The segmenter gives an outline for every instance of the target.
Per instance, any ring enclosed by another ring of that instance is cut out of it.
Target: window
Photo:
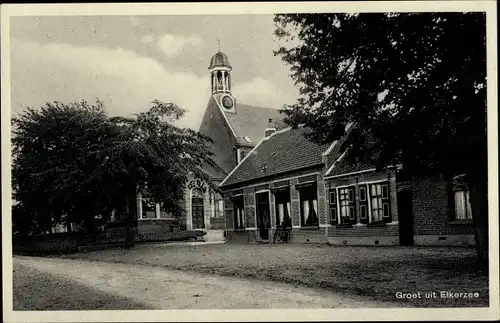
[[[244,205],[243,196],[239,196],[234,198],[233,199],[233,204],[234,224],[234,229],[245,229],[245,216]]]
[[[224,202],[222,199],[217,202],[218,208],[218,213],[215,215],[218,217],[223,217],[224,215]]]
[[[219,194],[216,194],[214,200],[214,209],[215,207],[214,213],[214,217],[223,217],[224,215],[224,202],[222,198]]]
[[[234,151],[234,159],[237,166],[241,161],[242,159],[241,149],[239,148],[235,148]]]
[[[236,165],[238,165],[241,161],[243,157],[242,156],[242,150],[239,148],[234,148],[233,151],[233,156],[235,164]]]
[[[367,190],[367,186],[366,185],[362,185],[360,186],[359,187],[359,212],[360,222],[364,224],[365,224],[369,223],[368,204]]]
[[[356,217],[355,194],[355,186],[340,188],[338,189],[340,209],[340,224],[353,224],[357,223]]]
[[[319,223],[318,218],[318,208],[317,191],[317,187],[316,183],[313,184],[305,185],[301,187],[298,187],[300,198],[301,222],[302,227],[309,226],[318,226]]]
[[[471,206],[469,198],[469,191],[467,190],[459,190],[454,192],[455,210],[455,220],[472,220],[472,215]]]
[[[291,216],[290,194],[290,190],[287,186],[287,188],[278,190],[274,192],[275,202],[275,206],[276,222],[277,226],[291,227],[292,225],[291,219],[290,214]]]
[[[142,218],[156,218],[156,208],[155,204],[150,201],[150,200],[146,198],[142,198]]]
[[[333,224],[337,224],[338,219],[337,212],[337,198],[336,189],[334,188],[330,188],[329,194],[330,218],[330,223]]]
[[[370,205],[370,210],[371,222],[390,222],[391,220],[390,210],[389,191],[388,183],[376,183],[369,185]]]
[[[455,211],[454,212],[455,220],[466,221],[472,221],[472,213],[470,201],[470,196],[468,188],[466,184],[464,175],[454,176],[453,181],[454,207]]]

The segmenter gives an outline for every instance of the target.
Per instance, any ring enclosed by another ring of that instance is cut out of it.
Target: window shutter
[[[389,184],[385,182],[382,186],[382,203],[383,221],[387,223],[392,221],[391,213],[390,208],[390,203]]]
[[[368,224],[369,222],[368,198],[367,193],[367,188],[366,184],[364,184],[359,186],[359,191],[360,199],[359,197],[360,211],[360,222],[363,224]]]
[[[333,226],[334,225],[338,224],[337,203],[336,188],[330,188],[329,194],[330,202],[329,200],[330,212],[330,222]]]
[[[349,187],[349,217],[351,224],[355,224],[357,223],[356,212],[355,190],[355,187],[351,187],[350,189]]]

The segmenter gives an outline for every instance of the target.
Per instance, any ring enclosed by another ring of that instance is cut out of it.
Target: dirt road
[[[68,299],[73,294],[85,295],[81,290],[85,289],[95,292],[92,296],[79,298],[99,297],[98,295],[106,295],[111,301],[97,300],[106,304],[105,309],[235,309],[298,308],[317,308],[392,307],[393,303],[377,302],[362,299],[348,298],[328,292],[285,284],[210,275],[206,275],[169,270],[160,267],[50,258],[14,257],[14,299],[18,300],[19,309],[40,309],[39,302],[44,302],[45,308],[56,309],[50,303],[52,299],[50,282],[41,286],[39,275],[26,275],[26,271],[32,270],[66,282],[64,286],[52,286],[61,300]],[[58,310],[75,310],[63,301],[59,300]],[[93,308],[92,303],[81,302],[82,306],[91,308],[80,308],[86,310]],[[36,299],[30,299],[28,295],[36,295]],[[25,295],[15,295],[21,293]]]

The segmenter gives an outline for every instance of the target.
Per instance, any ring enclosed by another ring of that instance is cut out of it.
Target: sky
[[[198,129],[210,95],[210,85],[208,67],[211,57],[218,51],[218,39],[220,39],[220,50],[228,55],[232,66],[232,92],[238,102],[266,107],[279,108],[284,104],[293,104],[298,96],[298,92],[290,76],[290,70],[279,57],[273,56],[273,49],[277,49],[279,44],[273,35],[274,28],[273,15],[233,15],[173,16],[164,15],[160,16],[39,16],[11,17],[10,31],[11,39],[11,90],[12,114],[20,113],[26,107],[39,107],[51,101],[69,102],[83,100],[93,101],[96,97],[103,101],[109,114],[127,116],[148,110],[155,99],[176,104],[187,110],[185,117],[179,122],[179,126]]]

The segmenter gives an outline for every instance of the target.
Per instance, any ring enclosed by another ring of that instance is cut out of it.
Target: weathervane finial
[[[216,39],[218,40],[218,52],[220,52],[220,38]]]

